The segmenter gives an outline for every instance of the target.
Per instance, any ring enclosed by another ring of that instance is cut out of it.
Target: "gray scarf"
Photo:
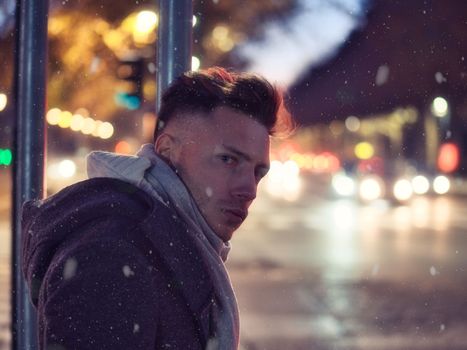
[[[130,183],[149,193],[151,196],[165,205],[174,208],[185,221],[190,229],[187,234],[193,235],[201,256],[211,268],[208,272],[213,280],[218,305],[214,304],[213,315],[216,326],[216,338],[209,341],[207,349],[220,349],[224,350],[237,349],[239,340],[239,319],[236,299],[224,263],[230,250],[230,242],[224,243],[209,226],[200,212],[194,200],[184,184],[178,176],[155,152],[154,145],[146,143],[135,156],[126,156],[113,153],[96,151],[91,153],[87,156],[87,170],[89,178],[100,177],[116,178]]]

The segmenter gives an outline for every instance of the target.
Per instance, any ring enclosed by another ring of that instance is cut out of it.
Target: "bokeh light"
[[[446,176],[440,175],[435,178],[433,182],[433,190],[438,194],[445,194],[449,191],[450,187],[450,182],[448,178]]]
[[[393,193],[395,198],[400,201],[405,201],[411,198],[413,194],[413,189],[410,181],[406,179],[401,179],[397,181],[396,182],[393,189]]]
[[[199,70],[201,63],[198,57],[194,56],[192,56],[192,63],[191,68],[194,72],[195,71]]]
[[[103,139],[107,139],[111,137],[113,137],[112,136],[114,132],[114,128],[112,124],[108,122],[104,122],[99,126],[98,133],[99,137]]]
[[[57,108],[53,108],[49,110],[46,115],[46,120],[48,124],[53,125],[58,125],[59,121],[60,121],[61,111],[61,110]]]
[[[429,182],[427,178],[425,176],[421,175],[416,175],[412,180],[412,184],[413,192],[416,194],[420,195],[425,194],[428,192],[429,188]]]
[[[7,95],[3,93],[0,93],[0,112],[4,110],[6,108],[8,100],[7,97]]]
[[[66,159],[60,162],[58,166],[58,171],[61,176],[65,178],[69,178],[75,175],[76,171],[76,165],[72,160]]]
[[[374,148],[370,143],[366,142],[359,142],[355,147],[355,153],[356,157],[363,160],[370,159],[374,154]]]
[[[444,117],[447,115],[449,106],[448,107],[448,102],[442,97],[436,97],[433,101],[432,103],[431,110],[434,115],[438,117]]]

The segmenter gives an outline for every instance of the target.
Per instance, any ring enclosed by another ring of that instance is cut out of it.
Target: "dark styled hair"
[[[163,94],[156,129],[154,134],[155,140],[159,133],[171,119],[184,113],[211,113],[216,107],[228,107],[248,115],[267,128],[269,135],[282,135],[293,130],[293,121],[283,104],[282,93],[265,79],[255,74],[230,72],[220,67],[214,67],[206,70],[194,71],[185,73],[176,79]]]

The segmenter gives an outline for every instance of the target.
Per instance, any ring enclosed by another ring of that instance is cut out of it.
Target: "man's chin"
[[[224,241],[224,242],[228,242],[232,238],[233,234],[237,228],[233,228],[229,226],[223,225],[217,225],[217,229],[215,230],[214,231],[218,237]]]

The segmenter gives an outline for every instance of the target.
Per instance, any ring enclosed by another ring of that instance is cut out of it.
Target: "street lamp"
[[[447,100],[442,97],[437,96],[433,101],[431,106],[431,110],[434,116],[442,118],[447,116],[449,110],[449,106]]]

